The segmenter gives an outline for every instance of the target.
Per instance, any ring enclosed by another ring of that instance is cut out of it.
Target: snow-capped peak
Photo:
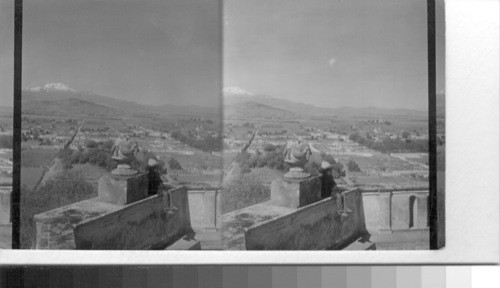
[[[62,83],[48,83],[43,86],[40,86],[27,88],[28,91],[31,91],[38,92],[42,90],[49,91],[67,91],[76,92],[75,90],[71,88],[67,85]]]
[[[226,96],[240,97],[243,96],[253,96],[255,95],[239,87],[225,87],[223,90],[223,95]]]

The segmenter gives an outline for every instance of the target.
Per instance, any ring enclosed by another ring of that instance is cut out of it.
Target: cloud
[[[334,66],[335,62],[336,64],[336,59],[332,57],[332,59],[331,57],[328,61],[328,65],[331,67]]]

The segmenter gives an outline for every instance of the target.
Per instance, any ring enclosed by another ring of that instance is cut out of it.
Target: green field
[[[159,158],[167,162],[172,158],[176,159],[181,165],[184,170],[189,169],[200,169],[204,170],[207,169],[211,170],[216,169],[221,169],[222,165],[222,158],[218,156],[207,153],[199,152],[195,152],[194,155],[187,155],[172,153],[156,153]]]
[[[21,170],[21,186],[26,186],[26,188],[31,190],[35,186],[37,182],[40,178],[43,172],[43,168],[37,167],[22,167]]]
[[[366,186],[382,188],[388,188],[409,187],[424,187],[428,186],[428,182],[421,181],[405,176],[393,176],[389,177],[369,176],[358,176],[356,177],[351,177],[351,180],[356,184],[362,186]]]
[[[21,167],[40,167],[44,165],[48,165],[53,157],[59,152],[59,150],[45,149],[32,149],[26,148],[21,151]]]

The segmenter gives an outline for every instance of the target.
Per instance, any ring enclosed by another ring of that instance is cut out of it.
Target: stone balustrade
[[[362,191],[367,229],[373,233],[390,233],[393,231],[397,231],[421,229],[428,229],[429,225],[428,220],[428,204],[429,188],[407,188],[405,189],[394,189],[366,190]]]

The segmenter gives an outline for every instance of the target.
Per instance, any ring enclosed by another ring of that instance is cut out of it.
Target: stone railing
[[[380,233],[405,230],[428,229],[428,204],[429,188],[423,187],[424,188],[416,187],[416,188],[368,190],[362,191],[366,223],[367,229],[372,233]]]

